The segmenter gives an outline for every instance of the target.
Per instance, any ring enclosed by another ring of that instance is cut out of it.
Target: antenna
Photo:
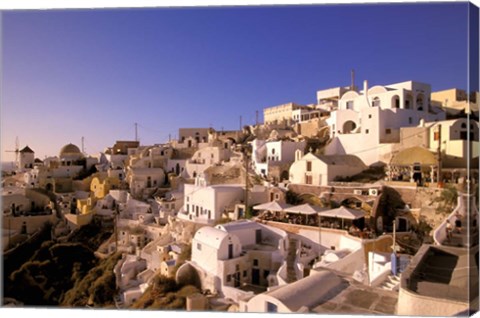
[[[138,141],[138,125],[139,124],[135,123],[135,141]]]
[[[84,137],[82,135],[81,140],[82,153],[85,153],[84,141]]]
[[[355,88],[355,83],[354,85],[355,77],[355,72],[353,68],[351,71],[351,90],[354,90]]]
[[[240,116],[239,120],[240,128],[240,132],[242,129],[242,116]]]

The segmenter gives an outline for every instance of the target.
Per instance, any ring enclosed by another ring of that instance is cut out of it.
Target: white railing
[[[285,260],[277,272],[276,276],[278,281],[278,284],[279,286],[288,284],[287,281],[287,261]]]
[[[446,238],[446,230],[447,220],[453,225],[457,217],[456,218],[457,211],[462,216],[461,210],[463,209],[468,214],[466,200],[470,199],[470,196],[467,194],[459,194],[457,200],[457,205],[450,215],[435,229],[433,236],[434,241],[436,245],[442,245]]]

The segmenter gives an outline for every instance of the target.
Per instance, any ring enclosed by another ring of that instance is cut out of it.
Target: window
[[[380,99],[377,97],[375,97],[372,101],[372,105],[373,107],[377,107],[380,106]]]
[[[227,282],[231,282],[231,275],[230,274],[226,276],[228,277],[226,278]]]
[[[368,118],[371,119],[372,117],[371,113],[370,115],[369,113]]]
[[[189,204],[187,204],[186,207],[186,212],[189,213]]]
[[[243,272],[243,277],[247,277],[247,272],[245,269]]]
[[[272,154],[275,154],[275,148],[272,149]]]
[[[438,131],[436,132],[434,132],[434,141],[436,141],[440,139],[440,136]]]
[[[240,269],[240,268],[239,264],[235,264],[237,265],[235,266],[237,273]]]
[[[369,129],[366,129],[365,132],[365,134],[369,134]]]
[[[267,278],[270,273],[269,270],[264,270],[263,274],[264,272],[264,275],[263,275],[265,279]]]
[[[254,259],[253,262],[253,266],[258,266],[258,259]]]
[[[352,101],[347,101],[346,105],[346,109],[348,109],[353,110],[354,104],[354,102]]]
[[[385,132],[387,134],[391,134],[391,129],[386,129]]]
[[[409,119],[409,124],[412,124],[413,122],[413,121],[412,117],[409,117],[408,121]]]
[[[202,250],[202,245],[199,243],[197,243],[197,250],[201,250],[200,251]]]
[[[307,161],[307,166],[306,171],[310,172],[311,170],[312,172],[312,162],[311,161]]]

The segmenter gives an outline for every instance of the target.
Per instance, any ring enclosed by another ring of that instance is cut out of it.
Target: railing
[[[472,213],[469,211],[467,211],[467,203],[466,201],[470,199],[470,195],[466,194],[458,194],[457,205],[452,212],[437,228],[434,232],[433,238],[436,245],[443,245],[443,242],[447,239],[446,235],[446,231],[447,221],[453,225],[455,220],[457,219],[457,212],[461,214],[460,212],[463,208],[467,213]]]
[[[279,286],[288,284],[287,281],[287,261],[285,260],[277,272],[277,276],[278,284]]]

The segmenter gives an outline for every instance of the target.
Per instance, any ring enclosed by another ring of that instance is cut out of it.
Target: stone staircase
[[[378,287],[384,290],[397,291],[399,290],[400,278],[399,276],[395,275],[389,275],[387,278],[387,279]]]
[[[289,246],[287,258],[287,280],[286,278],[287,283],[291,283],[296,281],[297,280],[295,268],[295,264],[297,249],[297,239],[291,238],[289,240]]]

